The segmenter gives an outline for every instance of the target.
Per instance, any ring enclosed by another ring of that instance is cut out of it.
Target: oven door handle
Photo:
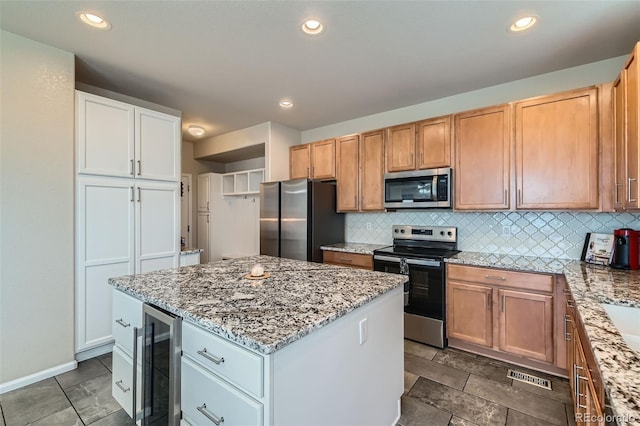
[[[406,263],[412,265],[424,266],[433,267],[438,267],[442,266],[440,261],[428,260],[408,259],[406,259]]]
[[[380,255],[374,255],[374,260],[387,261],[389,262],[400,263],[401,258],[388,256]]]

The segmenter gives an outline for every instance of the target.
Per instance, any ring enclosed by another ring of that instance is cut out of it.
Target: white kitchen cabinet
[[[77,173],[169,181],[178,182],[180,174],[180,164],[181,122],[180,117],[162,113],[76,90],[77,144]]]
[[[192,253],[182,253],[180,254],[179,265],[181,267],[185,266],[189,266],[199,264],[201,263],[201,253],[199,252],[194,252]]]
[[[130,179],[82,176],[77,181],[76,246],[76,353],[88,350],[111,343],[113,339],[111,323],[112,309],[112,292],[107,280],[111,277],[151,271],[178,266],[179,244],[179,184],[163,182],[141,182]]]
[[[209,212],[211,207],[211,179],[212,181],[211,173],[207,173],[198,175],[197,180],[197,212]]]
[[[205,212],[197,212],[197,246],[202,250],[200,258],[201,263],[208,263],[210,260],[210,221],[211,213]]]

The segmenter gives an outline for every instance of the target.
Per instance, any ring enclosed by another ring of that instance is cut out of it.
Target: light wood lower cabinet
[[[323,253],[323,263],[332,264],[342,266],[346,266],[370,270],[373,270],[373,256],[365,254],[341,252],[326,250]]]
[[[540,274],[449,264],[447,268],[447,335],[451,346],[473,351],[475,349],[486,355],[526,364],[531,367],[557,373],[562,371],[565,365],[564,350],[556,350],[557,343],[563,339],[557,332],[557,314],[554,303],[556,289],[554,275]]]
[[[564,318],[565,334],[567,349],[567,370],[570,385],[576,424],[581,425],[604,425],[603,417],[604,395],[603,383],[592,352],[586,337],[583,325],[580,318],[575,309],[575,304],[568,288],[565,285],[566,305],[566,313]]]
[[[454,338],[489,347],[493,346],[492,305],[492,288],[480,285],[467,284],[451,280],[447,284],[447,314],[448,338]]]

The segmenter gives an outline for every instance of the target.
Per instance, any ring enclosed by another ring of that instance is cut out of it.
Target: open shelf
[[[249,170],[223,174],[222,177],[222,195],[228,196],[237,195],[241,195],[258,194],[260,190],[260,183],[262,183],[264,179],[264,169],[256,169],[252,170]]]

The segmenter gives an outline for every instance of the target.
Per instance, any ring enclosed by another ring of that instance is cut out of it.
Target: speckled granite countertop
[[[272,353],[335,320],[406,282],[406,276],[265,256],[253,256],[239,259],[214,262],[173,269],[109,279],[109,284],[148,303],[156,305],[244,346],[265,354]],[[260,263],[271,276],[263,280],[250,280],[244,278],[256,263]]]
[[[203,252],[205,250],[198,248],[192,248],[188,247],[184,249],[183,248],[180,252],[180,255],[185,255],[199,253]]]
[[[640,308],[640,271],[623,271],[601,266],[591,265],[573,260],[501,255],[485,253],[462,252],[446,261],[452,263],[526,271],[564,274],[566,278],[589,341],[600,370],[610,402],[615,414],[629,420],[619,422],[619,424],[640,424],[640,354],[629,347],[602,307],[602,303]]]
[[[360,254],[373,255],[373,251],[381,248],[389,246],[387,245],[371,244],[359,243],[346,242],[325,246],[319,247],[323,250],[343,252],[349,253]]]

